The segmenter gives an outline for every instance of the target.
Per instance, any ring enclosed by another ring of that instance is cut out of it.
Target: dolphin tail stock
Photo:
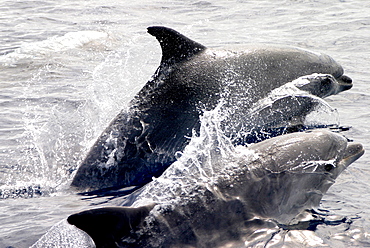
[[[149,34],[153,35],[157,39],[160,44],[162,51],[162,59],[161,64],[163,63],[170,64],[180,62],[187,59],[200,52],[206,49],[206,47],[190,39],[176,31],[172,29],[166,27],[158,26],[152,26],[147,28]]]
[[[116,247],[116,243],[124,237],[129,235],[132,230],[140,227],[144,220],[148,215],[150,211],[154,208],[155,204],[152,204],[136,208],[134,207],[106,207],[88,210],[71,215],[67,219],[68,223],[86,232],[93,240],[97,248]]]

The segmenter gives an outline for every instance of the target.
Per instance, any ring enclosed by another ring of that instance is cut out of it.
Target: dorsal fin
[[[94,241],[97,248],[102,247],[116,247],[114,244],[122,238],[130,234],[131,230],[139,227],[145,218],[153,208],[155,204],[145,206],[136,208],[130,207],[107,207],[89,210],[74,214],[68,217],[67,220],[69,224],[74,225],[78,228],[86,232]]]
[[[159,42],[161,46],[162,52],[162,59],[161,63],[175,63],[187,59],[196,54],[206,49],[206,47],[188,38],[176,31],[172,29],[166,27],[158,26],[148,27],[148,33],[156,37]]]

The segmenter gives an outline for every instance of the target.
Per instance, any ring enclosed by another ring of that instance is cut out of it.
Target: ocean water
[[[76,195],[68,189],[73,173],[95,140],[115,116],[150,78],[160,62],[161,52],[158,42],[145,31],[148,26],[157,25],[168,26],[209,47],[218,47],[254,43],[263,43],[296,46],[328,54],[343,66],[345,73],[353,79],[354,88],[325,100],[339,112],[340,125],[353,127],[344,134],[349,138],[364,145],[365,151],[370,149],[369,119],[370,87],[369,59],[370,53],[370,2],[365,0],[317,1],[313,0],[257,1],[96,1],[0,1],[0,88],[0,247],[28,247],[41,237],[49,228],[72,213],[97,205],[102,206],[109,205],[109,198],[89,198]],[[320,207],[334,216],[346,218],[345,222],[337,226],[321,225],[315,233],[330,247],[370,247],[370,172],[369,165],[370,155],[366,153],[339,177],[322,201]],[[309,245],[302,236],[292,234],[293,244]],[[292,245],[287,237],[286,246]]]

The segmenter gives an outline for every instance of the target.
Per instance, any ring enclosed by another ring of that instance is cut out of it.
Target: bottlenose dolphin
[[[67,221],[86,232],[94,241],[97,247],[228,247],[232,244],[240,242],[246,246],[250,240],[256,240],[258,235],[267,234],[266,229],[278,229],[278,224],[288,224],[303,211],[317,206],[324,194],[343,170],[364,154],[362,144],[350,143],[341,135],[324,130],[316,130],[308,133],[294,133],[280,136],[254,144],[249,147],[239,146],[236,150],[235,156],[229,156],[219,163],[227,163],[219,172],[209,177],[208,181],[186,175],[186,170],[177,162],[159,178],[153,181],[140,190],[131,206],[119,207],[99,208],[85,211],[69,216]]]
[[[249,46],[239,51],[209,49],[169,28],[157,27],[148,27],[148,32],[158,40],[162,50],[162,60],[157,70],[152,78],[134,98],[130,103],[129,109],[121,112],[110,124],[97,140],[79,167],[71,184],[72,187],[80,191],[89,191],[107,188],[117,188],[135,185],[142,185],[161,174],[166,168],[176,160],[175,155],[177,151],[182,151],[192,137],[193,131],[198,132],[200,125],[199,117],[204,111],[214,109],[221,99],[225,99],[225,108],[233,109],[239,111],[234,115],[230,112],[230,121],[234,116],[239,118],[252,104],[265,97],[273,90],[302,76],[317,73],[330,74],[336,79],[335,84],[331,84],[330,91],[326,87],[316,88],[304,88],[321,97],[320,92],[325,91],[335,94],[352,87],[352,80],[343,74],[343,68],[327,55],[310,52],[304,49],[270,46]],[[233,129],[230,135],[235,134]]]

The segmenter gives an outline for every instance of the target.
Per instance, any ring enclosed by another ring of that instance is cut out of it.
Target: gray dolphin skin
[[[232,120],[233,116],[247,118],[244,114],[252,105],[265,97],[273,90],[302,76],[318,73],[332,75],[333,80],[322,80],[319,87],[302,86],[302,89],[320,97],[336,94],[352,87],[352,80],[343,74],[343,68],[327,55],[307,51],[302,49],[272,46],[247,46],[239,51],[210,49],[169,28],[156,26],[148,28],[148,33],[152,35],[159,41],[162,51],[162,60],[155,74],[130,103],[129,109],[120,113],[110,124],[97,140],[79,167],[71,184],[72,188],[81,192],[145,184],[161,174],[166,168],[176,160],[175,154],[185,148],[193,134],[198,132],[200,127],[199,117],[206,110],[213,110],[223,99],[226,108],[237,109],[238,113],[230,114],[230,121],[244,123],[244,119]],[[302,111],[303,115],[310,111]]]
[[[341,135],[324,130],[316,130],[311,132],[286,134],[246,147],[238,147],[240,156],[227,158],[228,164],[208,182],[201,181],[183,186],[177,182],[188,178],[174,173],[172,190],[163,190],[163,183],[153,181],[144,187],[148,189],[140,192],[136,202],[130,207],[98,208],[82,212],[69,216],[67,221],[86,232],[94,241],[97,248],[106,247],[248,247],[249,241],[258,240],[257,236],[267,229],[277,230],[280,224],[288,224],[306,209],[317,207],[324,194],[343,170],[364,154],[362,144],[350,143]],[[158,192],[158,194],[168,194],[170,198],[163,202],[155,200],[155,196],[144,192]]]

